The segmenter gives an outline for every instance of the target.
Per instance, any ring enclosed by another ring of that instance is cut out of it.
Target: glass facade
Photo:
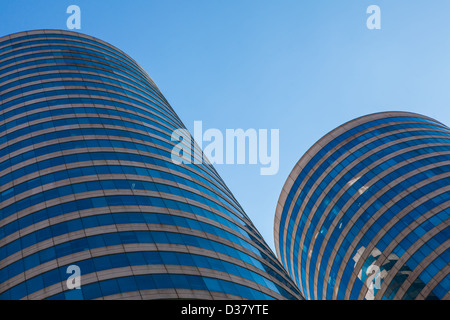
[[[178,141],[171,140],[172,132],[184,126],[155,84],[136,62],[121,51],[107,43],[89,36],[67,31],[40,30],[20,33],[0,38],[0,299],[303,299],[298,289],[212,166],[208,163],[176,165],[172,160],[171,153]],[[81,289],[72,289],[67,286],[68,266],[80,268]],[[201,150],[194,155],[201,158]]]
[[[327,299],[407,300],[416,299],[450,299],[450,129],[445,125],[422,115],[403,112],[386,112],[365,116],[346,123],[323,137],[302,157],[293,170],[281,193],[275,219],[275,244],[278,256],[306,299],[316,300]]]

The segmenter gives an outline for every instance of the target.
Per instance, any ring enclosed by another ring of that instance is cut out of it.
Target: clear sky
[[[66,29],[67,7],[73,4],[81,8],[81,32],[100,38],[118,47],[130,55],[148,72],[187,127],[192,131],[195,120],[202,120],[204,129],[278,129],[280,133],[280,167],[277,175],[261,177],[258,165],[215,165],[218,171],[268,243],[273,248],[273,220],[278,197],[286,179],[299,158],[323,135],[345,122],[368,113],[393,110],[410,111],[427,115],[450,125],[450,1],[446,0],[245,0],[69,0],[1,0],[0,5],[0,36],[32,29]],[[381,9],[381,30],[369,30],[366,26],[368,5],[378,5]]]

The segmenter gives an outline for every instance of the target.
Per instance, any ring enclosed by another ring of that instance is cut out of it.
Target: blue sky
[[[375,112],[394,110],[418,112],[450,125],[450,1],[446,0],[303,0],[168,0],[164,1],[134,0],[70,0],[16,0],[0,2],[0,36],[32,29],[66,29],[67,7],[74,4],[81,8],[82,23],[79,31],[102,39],[118,47],[130,55],[148,72],[187,127],[192,131],[195,120],[201,120],[206,129],[280,129],[280,167],[277,175],[261,177],[258,165],[215,165],[218,171],[268,243],[273,248],[273,220],[278,197],[286,179],[297,161],[322,136],[343,123],[359,116]],[[368,5],[378,5],[381,9],[381,30],[369,30],[366,26]]]

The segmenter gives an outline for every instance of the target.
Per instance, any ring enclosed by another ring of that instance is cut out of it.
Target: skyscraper
[[[184,126],[155,84],[141,67],[122,51],[96,38],[68,31],[40,30],[20,33],[0,38],[0,299],[265,299],[301,299],[298,289],[212,166],[208,164],[176,165],[171,158],[171,151],[178,142],[170,140],[172,132]],[[79,290],[70,286],[81,279]],[[81,278],[73,279],[77,269]]]
[[[275,243],[278,256],[304,295],[308,299],[450,299],[450,133],[450,129],[445,125],[425,116],[403,112],[387,112],[364,116],[344,124],[326,135],[307,151],[294,168],[285,184],[279,199],[275,220]]]

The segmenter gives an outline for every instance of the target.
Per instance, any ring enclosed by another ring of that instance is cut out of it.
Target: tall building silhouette
[[[296,283],[306,299],[369,299],[450,299],[450,129],[442,123],[418,114],[403,112],[384,112],[361,117],[339,127],[326,135],[307,151],[295,166],[285,184],[279,199],[274,225],[275,243],[278,256]]]
[[[0,299],[302,299],[298,289],[212,166],[207,163],[178,165],[171,160],[171,151],[178,142],[171,139],[173,130],[185,127],[157,87],[144,70],[126,54],[109,44],[93,37],[73,32],[52,30],[38,30],[19,33],[0,38]],[[80,289],[70,287],[77,279],[69,279],[79,267],[81,283]]]

